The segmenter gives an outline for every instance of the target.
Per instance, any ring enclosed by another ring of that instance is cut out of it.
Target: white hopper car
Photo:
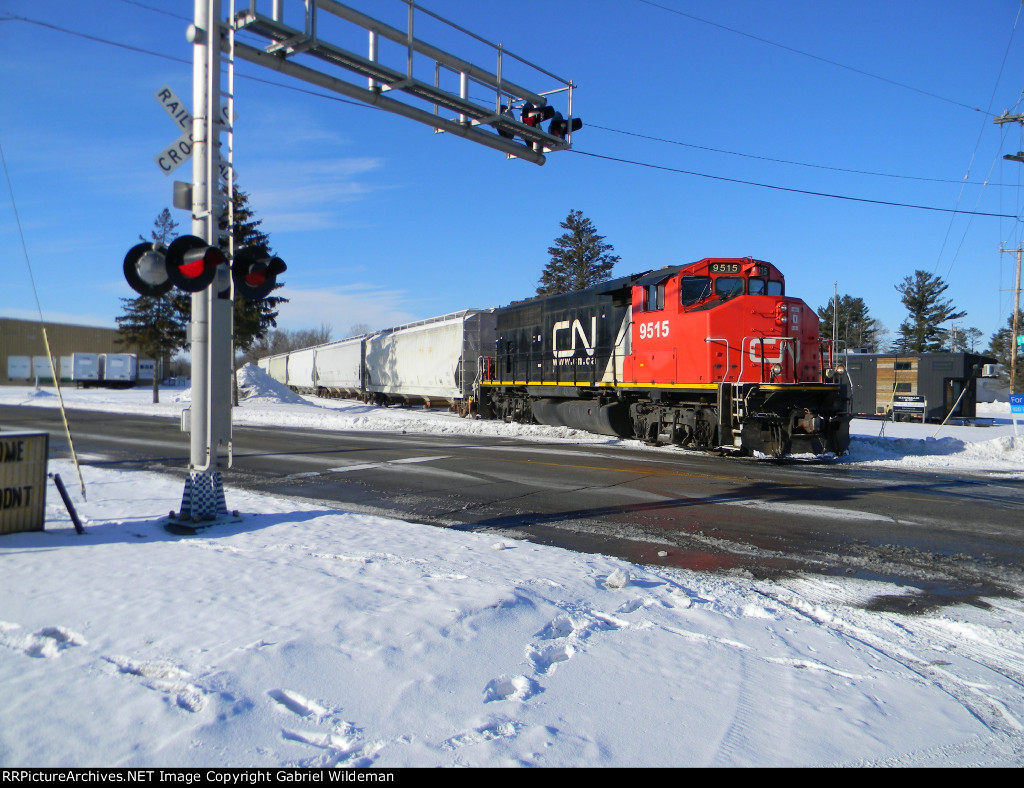
[[[453,407],[462,410],[468,409],[477,375],[479,358],[493,352],[495,337],[493,310],[467,310],[334,342],[260,359],[257,364],[272,377],[296,391],[320,396],[356,398],[381,405],[398,404]]]

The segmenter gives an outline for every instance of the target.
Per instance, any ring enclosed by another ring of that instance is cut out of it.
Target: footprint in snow
[[[539,649],[531,647],[527,648],[527,656],[534,667],[534,671],[539,675],[550,674],[559,663],[567,661],[574,655],[576,649],[569,643],[561,643]]]
[[[29,657],[49,659],[59,657],[64,650],[87,645],[86,639],[81,635],[67,628],[57,626],[45,627],[32,634],[20,634],[21,625],[10,622],[0,621],[0,645],[21,651]]]
[[[202,711],[207,703],[207,693],[191,682],[192,674],[166,660],[155,660],[141,661],[122,656],[104,656],[104,659],[114,665],[120,673],[140,678],[142,685],[163,694],[180,708],[191,713]]]
[[[490,680],[484,690],[485,702],[491,702],[511,700],[517,700],[524,701],[543,691],[537,682],[525,676],[520,675],[512,677],[503,676]]]
[[[361,738],[362,730],[352,723],[338,718],[339,710],[333,709],[291,690],[283,689],[268,690],[267,695],[277,704],[278,708],[319,726],[321,730],[305,731],[288,728],[281,728],[282,739],[314,747],[322,752],[311,758],[301,760],[298,765],[306,767],[332,767],[337,766],[364,767],[372,764],[378,751],[384,747],[383,742],[364,743]]]
[[[517,734],[521,724],[517,727],[516,723],[507,720],[479,728],[451,737],[442,743],[441,748],[450,751],[460,748],[498,739],[511,738]]]

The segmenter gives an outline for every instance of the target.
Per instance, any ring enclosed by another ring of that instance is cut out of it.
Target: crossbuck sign
[[[170,174],[192,156],[193,137],[192,126],[193,117],[184,103],[169,87],[165,85],[153,95],[164,109],[175,124],[183,131],[182,135],[157,155],[154,160],[164,174]],[[221,122],[227,124],[227,105],[222,105],[221,110]],[[222,164],[221,169],[221,176],[226,178],[226,170]]]

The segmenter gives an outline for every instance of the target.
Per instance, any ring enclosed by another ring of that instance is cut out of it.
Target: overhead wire
[[[1004,53],[993,87],[989,102],[987,115],[991,115],[991,111],[1010,51],[1024,3],[1019,3]],[[989,121],[987,117],[982,123],[971,155],[965,179],[968,178],[982,140],[986,126]],[[968,220],[959,243],[947,270],[946,277],[950,274],[957,260],[971,226],[973,215]],[[953,227],[953,218],[952,216],[938,253],[933,273],[937,272],[939,266]],[[964,188],[962,185],[955,204],[959,206],[963,196]],[[995,163],[999,160],[998,153],[989,169],[989,178],[995,167]],[[979,204],[984,192],[984,190],[977,195],[975,206]]]
[[[981,109],[947,97],[921,89],[905,83],[833,60],[826,58],[731,27],[649,0],[636,0],[637,2],[713,27],[771,46],[870,78],[976,112],[985,112]]]
[[[34,299],[36,304],[43,343],[57,394],[65,432],[71,454],[77,473],[83,499],[86,499],[86,489],[66,414],[63,398],[60,386],[60,376],[56,367],[47,336],[43,314],[26,242],[11,178],[3,148],[2,142],[0,142],[0,163],[2,167],[10,198],[16,225]]]
[[[971,211],[908,203],[859,197],[802,189],[716,175],[690,170],[589,152],[574,148],[569,151],[578,155],[652,169],[705,178],[713,180],[751,186],[792,193],[879,205],[907,208],[937,212],[999,218],[1017,218],[1013,215],[987,212]]]

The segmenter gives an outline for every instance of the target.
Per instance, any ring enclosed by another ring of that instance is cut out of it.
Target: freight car
[[[496,354],[484,361],[477,406],[483,416],[569,426],[598,433],[707,449],[724,447],[776,456],[793,453],[843,453],[849,446],[847,399],[828,343],[820,338],[816,313],[801,300],[785,295],[785,279],[775,265],[750,258],[709,258],[697,262],[613,280],[574,293],[530,299],[496,311]]]
[[[261,359],[257,362],[270,376],[296,391],[327,397],[351,397],[380,405],[415,404],[448,406],[468,415],[478,375],[477,366],[483,352],[494,345],[493,310],[467,310],[355,337]]]
[[[355,396],[381,404],[404,403],[450,404],[464,415],[571,427],[602,434],[705,449],[727,449],[768,455],[842,453],[849,447],[848,398],[830,344],[819,335],[817,314],[802,300],[785,295],[785,279],[775,265],[750,258],[708,258],[698,262],[620,278],[572,293],[534,298],[494,310],[470,310],[259,361],[271,376],[295,389],[327,396]]]

